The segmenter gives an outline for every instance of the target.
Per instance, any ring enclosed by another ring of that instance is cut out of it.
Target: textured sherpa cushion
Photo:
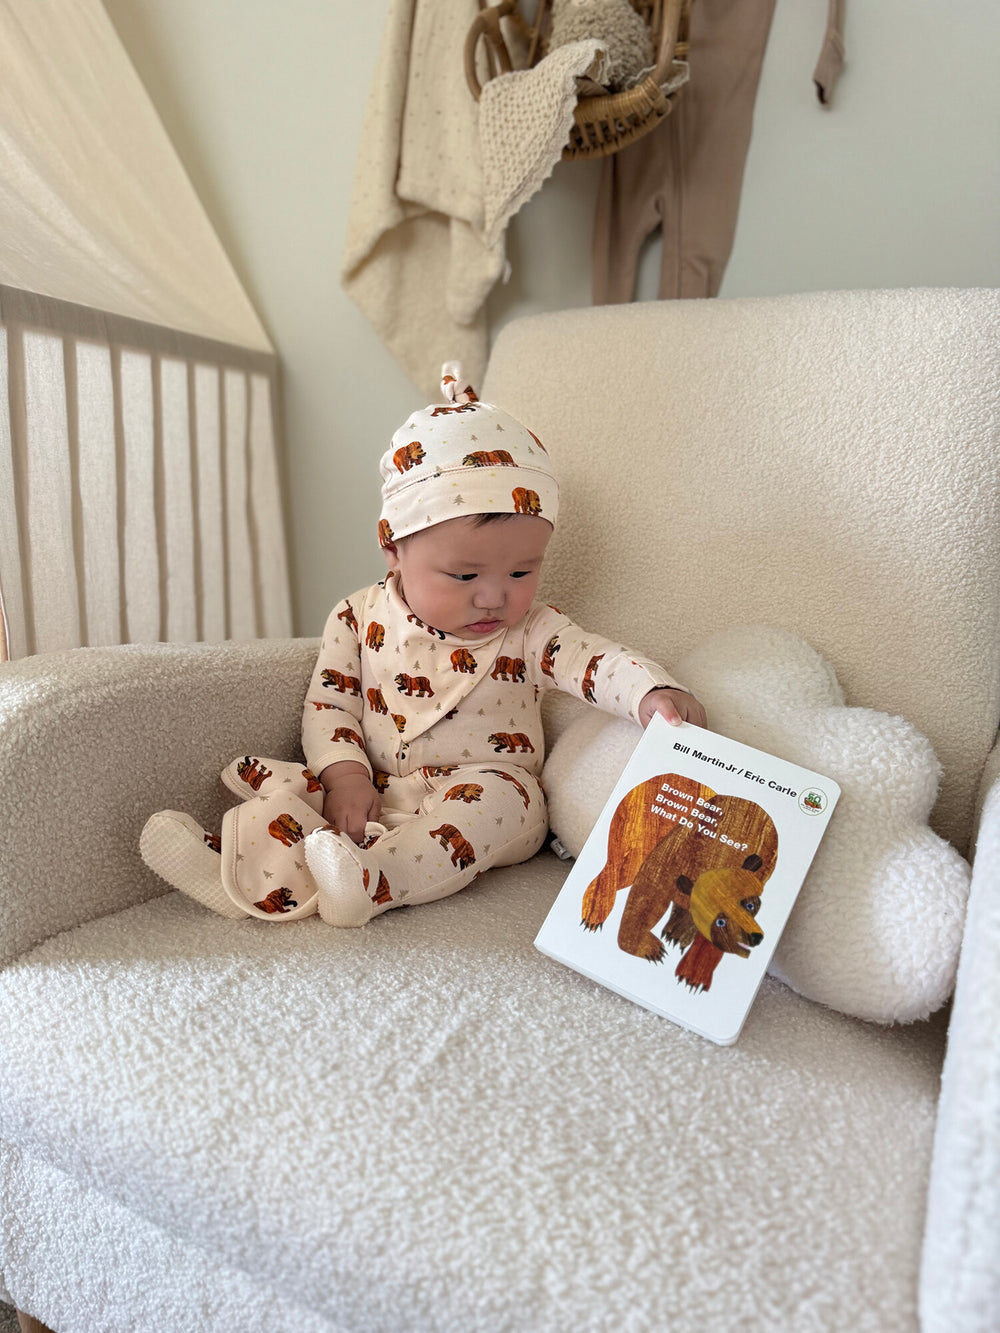
[[[532,943],[566,873],[545,853],[526,865],[489,871],[473,887],[438,903],[391,912],[360,930],[331,930],[316,917],[282,926],[223,919],[174,892],[59,935],[0,972],[0,1273],[17,1302],[62,1333],[424,1333],[743,1333],[915,1333],[916,1275],[945,1030],[941,1021],[895,1030],[850,1021],[766,978],[738,1045],[721,1050],[538,954]]]
[[[836,779],[843,793],[773,958],[769,970],[803,995],[855,1016],[884,1023],[924,1018],[945,1003],[954,985],[971,870],[955,849],[929,829],[927,819],[937,793],[940,767],[929,742],[902,718],[847,705],[832,668],[800,637],[779,629],[740,627],[719,632],[675,665],[677,674],[705,703],[711,729]],[[635,725],[588,710],[564,730],[550,752],[544,774],[553,831],[572,854],[577,856],[641,733]]]

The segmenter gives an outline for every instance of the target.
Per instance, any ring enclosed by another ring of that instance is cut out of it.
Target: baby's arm
[[[526,658],[541,665],[534,682],[544,689],[557,688],[616,715],[633,719],[645,727],[657,712],[674,726],[685,720],[705,727],[706,715],[700,703],[658,663],[638,655],[623,646],[582,629],[554,608],[535,604],[526,629]]]
[[[382,802],[371,780],[371,767],[364,747],[360,631],[350,601],[360,603],[358,595],[340,602],[331,613],[325,626],[322,644],[304,702],[302,729],[302,747],[311,770],[317,774],[325,790],[323,813],[327,821],[356,841],[363,839],[366,820],[378,818]]]
[[[319,776],[325,791],[323,814],[326,820],[358,844],[363,839],[367,822],[377,821],[381,810],[381,798],[373,785],[367,768],[358,762],[341,761],[325,767]]]

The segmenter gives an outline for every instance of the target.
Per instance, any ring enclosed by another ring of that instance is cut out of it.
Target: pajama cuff
[[[362,764],[368,769],[369,775],[373,775],[373,767],[360,741],[359,735],[359,743],[347,742],[342,742],[330,747],[317,756],[306,755],[307,762],[310,770],[318,776],[331,764],[349,761]]]
[[[648,683],[640,682],[635,686],[633,694],[629,704],[628,713],[632,720],[641,726],[641,722],[638,715],[639,706],[643,698],[652,690],[662,688],[671,688],[680,690],[690,693],[687,686],[680,683],[665,674],[654,675],[650,673]]]

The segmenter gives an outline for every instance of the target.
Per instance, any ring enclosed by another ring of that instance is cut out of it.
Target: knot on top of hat
[[[478,397],[471,385],[461,386],[462,374],[460,362],[447,362],[442,365],[441,380],[441,386],[444,398],[448,401],[460,406],[478,401]]]

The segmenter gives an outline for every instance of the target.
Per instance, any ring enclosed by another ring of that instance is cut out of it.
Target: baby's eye
[[[459,581],[472,581],[478,576],[472,572],[467,574],[454,574],[449,577]]]
[[[511,573],[511,577],[519,579],[521,578],[528,577],[531,571],[519,571]]]

